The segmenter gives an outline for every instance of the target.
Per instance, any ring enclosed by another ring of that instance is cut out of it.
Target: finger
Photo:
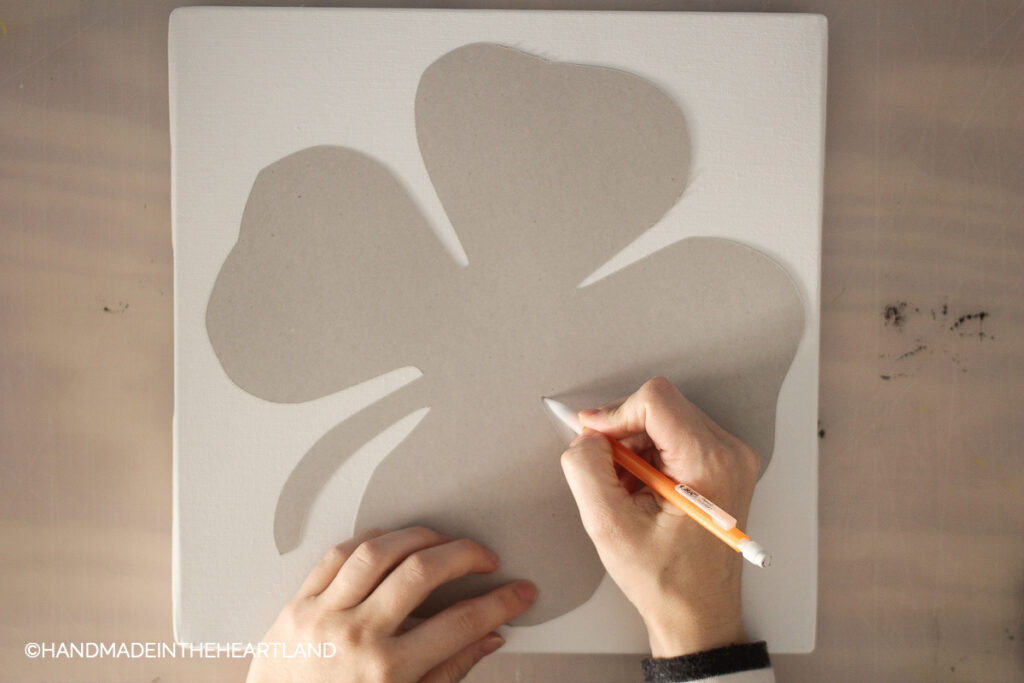
[[[645,484],[632,474],[617,464],[615,466],[615,472],[621,484],[628,493],[632,494],[641,489]]]
[[[643,456],[645,452],[654,448],[654,445],[649,435],[645,432],[642,433],[632,434],[619,439],[620,442],[635,453],[639,455]]]
[[[619,441],[646,462],[657,467],[658,453],[647,434],[634,434]],[[635,493],[646,485],[629,472],[616,463],[615,467],[616,473],[623,485],[629,493]]]
[[[678,391],[670,381],[662,377],[657,377],[650,380],[618,406],[602,408],[595,411],[581,411],[579,415],[581,424],[616,438],[625,437],[640,433],[647,433],[655,446],[662,451],[677,451],[692,438],[693,434],[707,429],[702,413]]]
[[[623,485],[616,472],[609,442],[603,435],[592,431],[586,431],[573,441],[569,448],[561,455],[561,464],[564,475],[579,509],[584,528],[593,539],[614,525],[627,523],[630,493]]]
[[[297,592],[295,597],[306,598],[320,594],[332,581],[345,561],[358,545],[367,540],[386,533],[386,531],[379,529],[370,529],[342,543],[332,547],[307,576]]]
[[[499,562],[497,556],[469,539],[460,539],[414,552],[407,557],[391,572],[358,608],[367,612],[375,625],[388,634],[393,633],[406,617],[438,586],[469,573],[490,573],[497,569]]]
[[[536,588],[529,581],[518,581],[499,587],[484,595],[457,603],[428,619],[411,631],[400,637],[408,646],[407,651],[411,653],[424,653],[426,667],[431,666],[430,661],[436,662],[437,657],[451,657],[473,643],[478,641],[495,628],[514,619],[525,611],[536,599]]]
[[[453,540],[449,537],[423,527],[412,527],[398,530],[365,540],[352,551],[333,580],[320,596],[327,608],[339,610],[350,608],[362,602],[399,563],[414,552]]]
[[[506,642],[498,633],[492,632],[490,634],[466,647],[429,671],[420,679],[420,683],[454,683],[463,679],[476,663],[480,661],[483,657],[494,652]]]

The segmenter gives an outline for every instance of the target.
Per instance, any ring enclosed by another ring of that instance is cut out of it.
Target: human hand
[[[560,462],[581,514],[581,520],[611,578],[637,608],[647,628],[653,657],[671,657],[748,641],[742,627],[740,595],[741,556],[669,502],[646,488],[614,464],[610,444],[602,433],[615,438],[676,481],[689,485],[735,517],[741,529],[745,523],[759,468],[759,457],[745,444],[721,428],[679,392],[669,381],[661,377],[650,380],[618,406],[579,412],[584,431],[563,454]]]
[[[408,616],[435,588],[468,573],[491,573],[499,567],[496,555],[467,539],[455,540],[420,526],[394,531],[371,530],[333,548],[311,572],[264,637],[263,642],[287,644],[285,650],[294,651],[296,644],[334,643],[335,657],[285,658],[253,657],[246,683],[291,683],[398,682],[451,683],[462,679],[482,657],[495,651],[505,642],[493,629],[521,615],[534,601],[537,589],[526,580],[504,585],[484,595],[461,602],[413,625]]]

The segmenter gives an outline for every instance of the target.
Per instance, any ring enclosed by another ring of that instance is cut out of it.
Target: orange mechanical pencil
[[[684,483],[677,483],[612,437],[605,435],[612,447],[613,458],[616,463],[700,524],[706,529],[742,555],[747,560],[760,567],[768,567],[772,558],[759,544],[753,541],[736,526],[736,520],[719,507]],[[542,399],[554,415],[576,433],[580,434],[583,429],[576,414],[562,403],[546,397]]]

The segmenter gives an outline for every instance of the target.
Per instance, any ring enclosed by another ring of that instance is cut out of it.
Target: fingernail
[[[481,644],[480,649],[483,655],[491,654],[502,646],[505,642],[504,638],[497,634],[493,633],[484,639]]]
[[[517,596],[522,600],[532,602],[536,596],[536,587],[531,582],[525,581],[520,581],[514,585],[514,590]]]
[[[587,409],[579,411],[579,415],[589,417],[596,416],[601,412],[600,409]]]

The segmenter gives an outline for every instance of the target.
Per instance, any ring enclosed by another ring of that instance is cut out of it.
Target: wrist
[[[673,611],[665,611],[644,620],[647,629],[652,656],[658,658],[674,657],[749,642],[742,623],[740,605],[724,606],[714,610],[697,610],[681,608]]]

